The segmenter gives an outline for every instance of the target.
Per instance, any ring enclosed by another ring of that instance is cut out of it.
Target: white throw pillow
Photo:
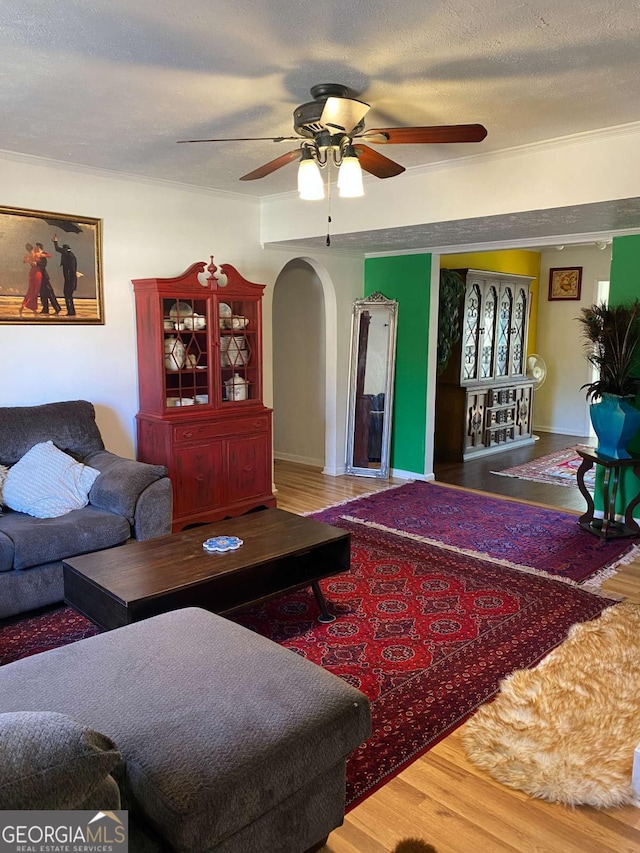
[[[10,468],[5,480],[3,492],[3,499],[6,505],[12,509],[40,518],[51,518],[60,516],[87,505],[89,491],[100,472],[86,465],[76,462],[73,458],[57,448],[51,440],[34,446],[14,465]]]

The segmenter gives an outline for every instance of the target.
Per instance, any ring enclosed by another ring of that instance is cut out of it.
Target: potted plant
[[[608,306],[604,303],[581,309],[581,315],[577,320],[581,323],[585,357],[597,370],[597,379],[582,386],[581,390],[586,388],[587,399],[591,401],[590,412],[592,423],[598,439],[598,452],[612,458],[631,458],[626,448],[640,427],[640,411],[633,405],[640,388],[640,300],[636,299],[630,302]]]

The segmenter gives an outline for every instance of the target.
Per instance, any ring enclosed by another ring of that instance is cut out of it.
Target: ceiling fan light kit
[[[358,157],[353,145],[350,144],[345,147],[342,160],[339,171],[337,184],[340,196],[346,198],[364,197],[362,169],[358,160]]]
[[[304,200],[320,200],[324,198],[324,187],[321,173],[317,163],[308,147],[304,147],[302,151],[302,155],[299,166],[297,179],[299,196]]]
[[[428,144],[480,142],[487,136],[487,130],[480,124],[420,127],[381,128],[365,130],[364,118],[371,107],[365,102],[348,97],[349,89],[342,84],[324,83],[311,87],[311,94],[315,100],[301,105],[293,111],[295,137],[265,137],[225,139],[183,140],[180,142],[294,141],[299,143],[299,147],[257,168],[239,179],[245,181],[263,178],[290,163],[299,160],[298,185],[300,197],[306,200],[315,200],[325,197],[320,169],[333,164],[339,168],[338,189],[341,197],[359,197],[364,195],[362,183],[362,170],[382,179],[397,176],[406,170],[403,166],[364,144]]]

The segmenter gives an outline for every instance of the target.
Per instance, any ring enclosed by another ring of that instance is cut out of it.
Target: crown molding
[[[533,153],[557,150],[577,145],[581,145],[633,136],[640,136],[640,121],[588,131],[497,150],[470,154],[455,158],[437,161],[429,164],[407,167],[406,171],[398,177],[400,181],[410,177],[466,166],[473,162],[484,163],[521,157]],[[298,192],[294,190],[281,193],[260,196],[260,201],[266,203],[298,199]],[[369,175],[363,175],[364,185],[374,185],[376,179]]]
[[[72,162],[68,162],[6,150],[0,148],[0,160],[6,160],[43,168],[47,168],[113,180],[118,180],[204,195],[208,197],[247,202],[255,205],[259,204],[260,198],[253,196],[249,196],[224,190],[209,188],[199,185],[165,179],[148,177],[121,171],[89,166]]]
[[[418,175],[468,165],[470,161],[485,162],[491,162],[525,156],[532,153],[557,150],[577,145],[581,145],[633,136],[640,136],[640,121],[625,124],[576,133],[569,135],[497,150],[466,155],[462,157],[407,168],[405,174]]]

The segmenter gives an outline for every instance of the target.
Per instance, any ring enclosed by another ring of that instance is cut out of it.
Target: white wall
[[[534,407],[534,428],[544,431],[582,436],[589,435],[589,416],[585,393],[580,387],[591,380],[589,364],[583,356],[579,325],[575,318],[580,315],[580,309],[596,302],[596,281],[610,279],[611,247],[601,251],[594,246],[568,247],[560,251],[553,248],[541,252],[540,286],[538,308],[537,351],[544,359],[549,371],[544,384],[536,393]],[[548,301],[549,268],[582,266],[581,300]]]
[[[0,182],[3,205],[103,219],[103,267],[105,310],[105,325],[0,325],[0,363],[2,367],[0,405],[32,405],[59,400],[88,399],[96,405],[98,422],[108,449],[127,456],[135,456],[135,416],[137,409],[137,380],[134,303],[131,278],[178,275],[197,260],[207,260],[212,252],[217,263],[230,262],[247,277],[260,276],[257,203],[162,182],[150,182],[61,167],[53,163],[31,159],[0,157]]]
[[[326,362],[324,298],[321,280],[306,262],[294,260],[287,265],[276,281],[273,300],[273,372],[278,381],[274,383],[273,406],[274,457],[317,467],[324,467],[325,447],[325,380]]]
[[[138,407],[133,278],[178,275],[195,262],[214,254],[216,264],[231,263],[248,279],[266,285],[263,311],[264,401],[270,407],[273,400],[272,345],[272,303],[274,282],[285,264],[300,253],[261,248],[258,238],[259,204],[241,197],[172,184],[133,178],[5,153],[0,155],[0,182],[3,206],[47,211],[102,219],[103,225],[103,267],[105,310],[105,326],[29,325],[0,325],[1,405],[34,405],[59,400],[88,399],[96,405],[98,422],[108,449],[126,456],[135,456],[135,417]],[[343,471],[351,312],[352,301],[362,296],[363,260],[322,252],[315,258],[306,257],[323,284],[327,330],[326,469],[329,474]],[[317,352],[304,357],[317,359]]]
[[[324,424],[325,434],[324,473],[331,475],[344,474],[345,467],[347,407],[352,308],[354,300],[362,298],[363,292],[364,269],[363,260],[329,250],[317,252],[314,257],[285,249],[269,248],[261,259],[269,275],[263,280],[275,281],[286,264],[295,259],[300,259],[312,268],[322,286],[324,301],[325,329],[325,401]],[[265,293],[263,312],[265,335],[270,335],[265,343],[265,351],[271,352],[271,332],[274,288],[270,286]],[[274,371],[272,362],[265,359],[265,399],[273,399],[273,385],[281,380]],[[309,350],[305,357],[309,363],[321,356]]]

